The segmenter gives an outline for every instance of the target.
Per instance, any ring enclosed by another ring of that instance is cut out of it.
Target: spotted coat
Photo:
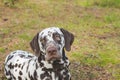
[[[66,30],[54,27],[50,28],[48,28],[42,31],[36,35],[30,43],[32,49],[35,53],[35,55],[32,54],[26,51],[18,50],[11,52],[6,58],[5,63],[5,67],[4,71],[7,79],[10,80],[71,80],[71,76],[69,70],[69,64],[70,64],[68,59],[65,54],[64,47],[68,52],[70,49],[70,47],[73,42],[74,38],[74,36]],[[70,40],[72,40],[69,44],[67,43],[66,42],[65,36],[69,36]],[[57,33],[57,37],[56,35]]]

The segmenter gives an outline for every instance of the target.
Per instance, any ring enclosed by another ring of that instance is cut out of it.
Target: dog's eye
[[[55,35],[54,38],[54,40],[60,44],[61,44],[61,40],[60,35]]]
[[[46,42],[46,38],[41,38],[40,41],[41,43],[45,44]]]
[[[61,40],[59,35],[55,35],[55,39],[58,41],[60,41]]]
[[[53,38],[57,43],[61,44],[61,39],[60,34],[56,33],[53,34]]]
[[[41,38],[40,41],[42,45],[43,50],[44,48],[46,43],[46,39],[45,38]]]
[[[45,43],[45,40],[43,39],[40,40],[41,43]]]

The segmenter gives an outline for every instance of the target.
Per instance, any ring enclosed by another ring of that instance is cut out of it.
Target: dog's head
[[[71,46],[74,40],[74,38],[73,34],[62,28],[51,27],[51,28],[44,29],[44,30],[39,33],[37,33],[37,34],[30,43],[32,50],[35,52],[36,56],[40,56],[40,54],[44,55],[45,56],[45,60],[50,61],[58,60],[62,58],[62,57],[66,55],[63,55],[63,52],[64,48],[68,51],[72,50],[71,49]]]

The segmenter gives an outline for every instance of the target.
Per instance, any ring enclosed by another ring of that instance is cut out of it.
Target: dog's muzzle
[[[52,43],[52,42],[48,44],[46,48],[46,60],[49,61],[53,61],[61,59],[60,50],[59,52],[57,45],[56,47],[55,43]]]

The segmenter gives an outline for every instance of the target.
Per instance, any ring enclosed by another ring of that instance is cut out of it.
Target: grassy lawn
[[[72,48],[71,52],[66,52],[71,62],[70,68],[72,76],[72,80],[120,80],[120,0],[115,0],[117,1],[111,0],[63,0],[23,0],[15,1],[14,5],[10,2],[13,0],[0,0],[0,80],[5,80],[4,74],[3,71],[3,63],[6,56],[10,52],[17,49],[32,52],[31,47],[30,49],[29,43],[32,39],[35,34],[45,28],[54,26],[61,27],[72,32],[75,36],[75,40],[72,46]]]

